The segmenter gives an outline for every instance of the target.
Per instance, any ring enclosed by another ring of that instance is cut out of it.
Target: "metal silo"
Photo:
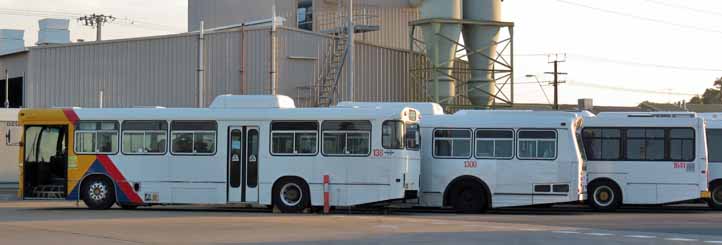
[[[455,83],[451,76],[457,47],[456,43],[461,33],[461,24],[450,22],[434,22],[421,25],[426,52],[431,64],[437,72],[433,72],[427,83],[427,94],[432,96],[438,98],[438,101],[447,101],[454,97],[456,88]],[[420,9],[421,17],[425,19],[449,19],[460,20],[462,16],[461,9],[461,0],[416,0],[411,4],[418,5],[420,1]]]
[[[496,88],[493,73],[494,57],[496,57],[497,43],[500,28],[496,26],[470,25],[463,25],[463,35],[467,51],[472,51],[468,56],[469,65],[471,69],[471,78],[468,82],[468,92],[467,96],[472,104],[478,106],[489,107],[493,105],[496,92]],[[465,20],[488,21],[493,21],[498,22],[501,18],[501,12],[500,10],[501,0],[464,0],[463,7],[463,17]]]

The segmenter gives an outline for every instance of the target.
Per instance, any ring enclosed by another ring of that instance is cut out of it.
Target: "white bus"
[[[573,202],[584,198],[584,164],[583,153],[577,133],[583,122],[582,118],[572,113],[560,112],[506,111],[474,111],[468,110],[449,115],[424,116],[420,124],[422,137],[421,192],[421,205],[435,207],[450,206],[461,212],[477,212],[492,208]]]
[[[711,193],[710,198],[708,201],[709,206],[716,209],[722,209],[722,113],[699,113],[698,115],[705,118],[707,128],[706,132],[707,136],[707,143],[709,167],[709,189]]]
[[[592,208],[604,211],[613,210],[624,204],[667,204],[699,199],[708,197],[707,187],[708,183],[707,177],[708,169],[704,120],[688,113],[628,113],[601,113],[597,116],[591,115],[586,116],[582,133],[587,159],[587,182],[588,203]]]
[[[64,198],[68,200],[83,200],[91,209],[106,209],[116,203],[125,208],[163,204],[221,204],[242,203],[274,206],[284,212],[298,212],[312,206],[321,206],[324,202],[324,175],[330,176],[330,206],[350,206],[417,197],[420,162],[415,125],[420,113],[410,108],[395,109],[367,108],[295,108],[292,100],[284,96],[220,96],[207,108],[200,108],[48,109],[25,109],[20,112],[20,123],[24,127],[23,168],[20,192],[25,199]]]

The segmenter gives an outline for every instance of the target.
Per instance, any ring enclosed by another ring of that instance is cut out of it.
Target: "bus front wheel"
[[[112,183],[108,178],[101,176],[92,176],[85,179],[81,187],[81,197],[82,199],[89,209],[93,209],[97,210],[108,209],[115,203],[115,191],[114,187]]]
[[[712,208],[719,210],[722,210],[722,184],[717,184],[711,188],[711,196],[708,202],[708,205]]]
[[[622,194],[618,187],[613,183],[609,181],[602,181],[591,184],[589,187],[588,192],[590,196],[588,200],[590,207],[598,211],[611,211],[615,210],[621,206]]]
[[[310,194],[308,187],[304,182],[296,178],[285,178],[280,180],[274,185],[273,192],[273,205],[279,209],[282,213],[297,213],[302,212],[310,206]]]
[[[454,187],[450,197],[451,204],[456,212],[465,213],[478,213],[482,212],[486,210],[486,206],[485,199],[486,195],[484,191],[482,186],[476,183],[470,182],[463,182],[458,184]]]

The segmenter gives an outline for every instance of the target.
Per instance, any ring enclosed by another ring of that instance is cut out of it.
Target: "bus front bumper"
[[[707,191],[701,191],[700,194],[700,198],[705,199],[710,199],[711,197],[711,192]]]

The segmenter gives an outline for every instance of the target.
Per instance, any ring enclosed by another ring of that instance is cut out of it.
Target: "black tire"
[[[134,210],[138,208],[138,206],[136,205],[132,205],[118,204],[119,207],[121,207],[121,209],[128,210]]]
[[[612,182],[608,181],[602,181],[596,182],[588,186],[588,196],[587,201],[590,207],[598,211],[613,211],[617,209],[621,206],[622,202],[622,195],[621,191],[617,185]]]
[[[718,184],[709,189],[711,190],[711,194],[710,198],[707,203],[708,203],[709,207],[710,207],[717,210],[722,210],[722,184]]]
[[[486,197],[486,193],[481,185],[477,183],[473,182],[466,181],[456,184],[452,189],[449,198],[450,203],[456,212],[461,213],[480,213],[486,211],[487,207]]]
[[[91,176],[84,180],[80,190],[81,198],[89,209],[100,210],[108,209],[113,206],[116,201],[115,196],[115,189],[113,183],[108,178],[99,176]]]
[[[278,181],[273,188],[272,197],[273,205],[284,213],[298,213],[302,212],[311,206],[310,203],[310,192],[306,183],[300,179],[294,178],[285,178]]]

